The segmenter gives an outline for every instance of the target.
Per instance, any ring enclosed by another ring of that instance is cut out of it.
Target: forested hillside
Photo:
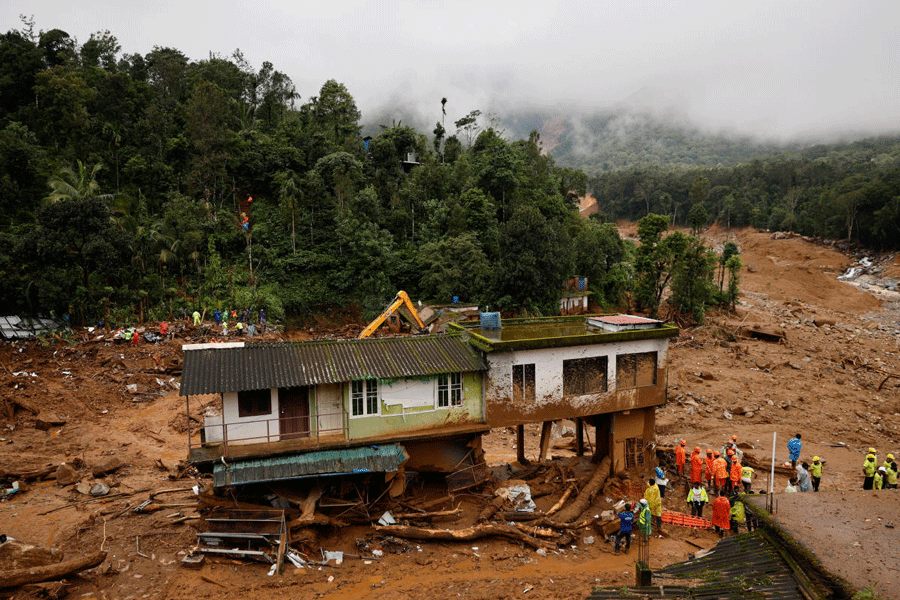
[[[4,209],[0,226],[0,313],[69,315],[73,323],[124,323],[170,317],[183,309],[265,307],[271,318],[308,315],[342,306],[357,306],[365,317],[377,313],[399,288],[427,301],[446,302],[455,297],[495,309],[540,314],[555,314],[563,281],[572,276],[588,276],[594,299],[606,307],[622,306],[630,296],[639,307],[656,312],[665,289],[673,291],[671,306],[699,317],[710,303],[734,303],[739,265],[733,247],[719,257],[694,237],[681,235],[663,243],[668,223],[692,223],[696,231],[715,218],[727,224],[787,227],[834,236],[847,224],[848,236],[883,245],[890,243],[900,214],[896,140],[816,149],[714,169],[662,166],[612,170],[589,181],[606,220],[668,214],[670,219],[649,218],[641,229],[647,249],[639,252],[603,219],[580,219],[576,202],[588,189],[588,176],[545,153],[538,132],[513,140],[497,122],[530,125],[528,115],[482,115],[478,109],[452,122],[445,119],[446,99],[434,99],[435,129],[424,133],[396,122],[363,139],[361,114],[349,89],[332,79],[302,97],[289,77],[270,63],[251,66],[239,52],[193,61],[176,48],[156,47],[146,55],[124,54],[114,34],[100,31],[81,44],[62,30],[38,31],[26,19],[22,28],[0,35],[0,192]],[[566,142],[551,141],[567,162]]]
[[[623,296],[623,277],[611,284],[606,274],[625,259],[625,245],[612,227],[578,218],[577,198],[585,193],[586,175],[560,167],[540,152],[538,136],[511,142],[485,126],[477,111],[456,123],[427,136],[406,126],[392,126],[366,141],[361,137],[360,114],[350,90],[335,80],[326,81],[311,97],[301,98],[289,77],[267,62],[256,69],[238,53],[192,61],[177,49],[157,47],[145,56],[122,54],[113,34],[101,31],[80,45],[62,30],[36,32],[31,23],[0,37],[0,188],[5,208],[0,233],[1,312],[70,315],[74,323],[121,322],[171,316],[180,309],[266,307],[270,317],[304,314],[354,304],[371,315],[404,288],[414,297],[446,302],[454,296],[495,308],[554,314],[564,279],[575,274],[589,276],[598,301],[615,303]],[[443,105],[435,98],[435,116],[441,118]]]
[[[763,229],[787,230],[828,239],[845,239],[878,249],[900,249],[900,137],[885,137],[849,143],[813,146],[754,159],[730,166],[698,167],[647,165],[608,172],[590,179],[590,188],[603,215],[608,219],[639,218],[651,212],[669,215],[674,222],[700,228],[715,221],[725,226],[735,227],[752,226]]]

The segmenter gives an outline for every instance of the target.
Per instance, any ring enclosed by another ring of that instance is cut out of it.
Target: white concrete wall
[[[279,424],[278,420],[279,410],[277,389],[271,389],[271,413],[267,415],[259,415],[251,417],[239,417],[237,392],[223,393],[224,422],[227,428],[227,436],[229,444],[245,444],[265,442],[267,433],[277,441],[279,432]],[[207,443],[222,442],[223,438],[222,416],[205,418]]]
[[[535,364],[535,406],[539,408],[543,404],[557,404],[563,400],[563,360],[607,356],[607,389],[610,393],[616,391],[616,355],[657,352],[657,369],[666,365],[667,338],[659,339],[639,340],[605,344],[593,344],[569,347],[486,353],[489,369],[486,374],[487,384],[486,401],[488,405],[496,401],[504,402],[513,398],[512,365]],[[567,398],[570,407],[587,409],[597,401],[597,394]],[[664,385],[665,381],[658,381],[656,385]]]

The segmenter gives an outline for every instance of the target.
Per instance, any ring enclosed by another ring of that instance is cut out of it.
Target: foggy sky
[[[332,78],[345,83],[364,115],[386,114],[384,105],[405,104],[431,124],[441,118],[440,99],[447,96],[447,124],[476,108],[501,116],[523,108],[549,108],[566,115],[625,107],[684,116],[702,127],[781,139],[838,132],[873,133],[900,131],[900,42],[897,38],[900,4],[895,1],[831,1],[781,0],[757,2],[662,1],[478,2],[467,1],[330,2],[121,0],[117,2],[29,0],[3,0],[0,4],[0,30],[21,29],[19,14],[34,15],[37,30],[63,29],[83,44],[93,32],[109,29],[122,45],[122,52],[147,54],[155,45],[177,48],[193,60],[206,59],[211,52],[228,58],[237,47],[254,68],[267,60],[292,79],[303,102],[317,93],[323,82]]]

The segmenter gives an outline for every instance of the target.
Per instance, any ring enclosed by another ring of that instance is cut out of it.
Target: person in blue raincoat
[[[792,464],[792,469],[796,469],[796,464],[799,459],[802,447],[801,434],[797,433],[794,437],[788,441],[787,446],[789,453],[789,458]]]

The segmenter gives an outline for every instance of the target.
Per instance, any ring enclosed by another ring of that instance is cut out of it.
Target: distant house
[[[623,315],[503,321],[500,330],[482,329],[479,323],[449,325],[450,334],[354,340],[321,340],[287,343],[242,343],[185,345],[181,394],[187,398],[188,415],[202,403],[205,408],[201,426],[188,432],[191,461],[214,469],[217,486],[352,472],[409,470],[452,472],[483,465],[480,436],[491,428],[578,418],[596,425],[595,455],[611,455],[617,471],[643,466],[650,460],[656,407],[666,402],[667,341],[679,331],[658,321]]]
[[[593,293],[588,290],[588,279],[585,277],[573,277],[567,280],[560,297],[560,315],[576,315],[588,312],[589,297]]]

